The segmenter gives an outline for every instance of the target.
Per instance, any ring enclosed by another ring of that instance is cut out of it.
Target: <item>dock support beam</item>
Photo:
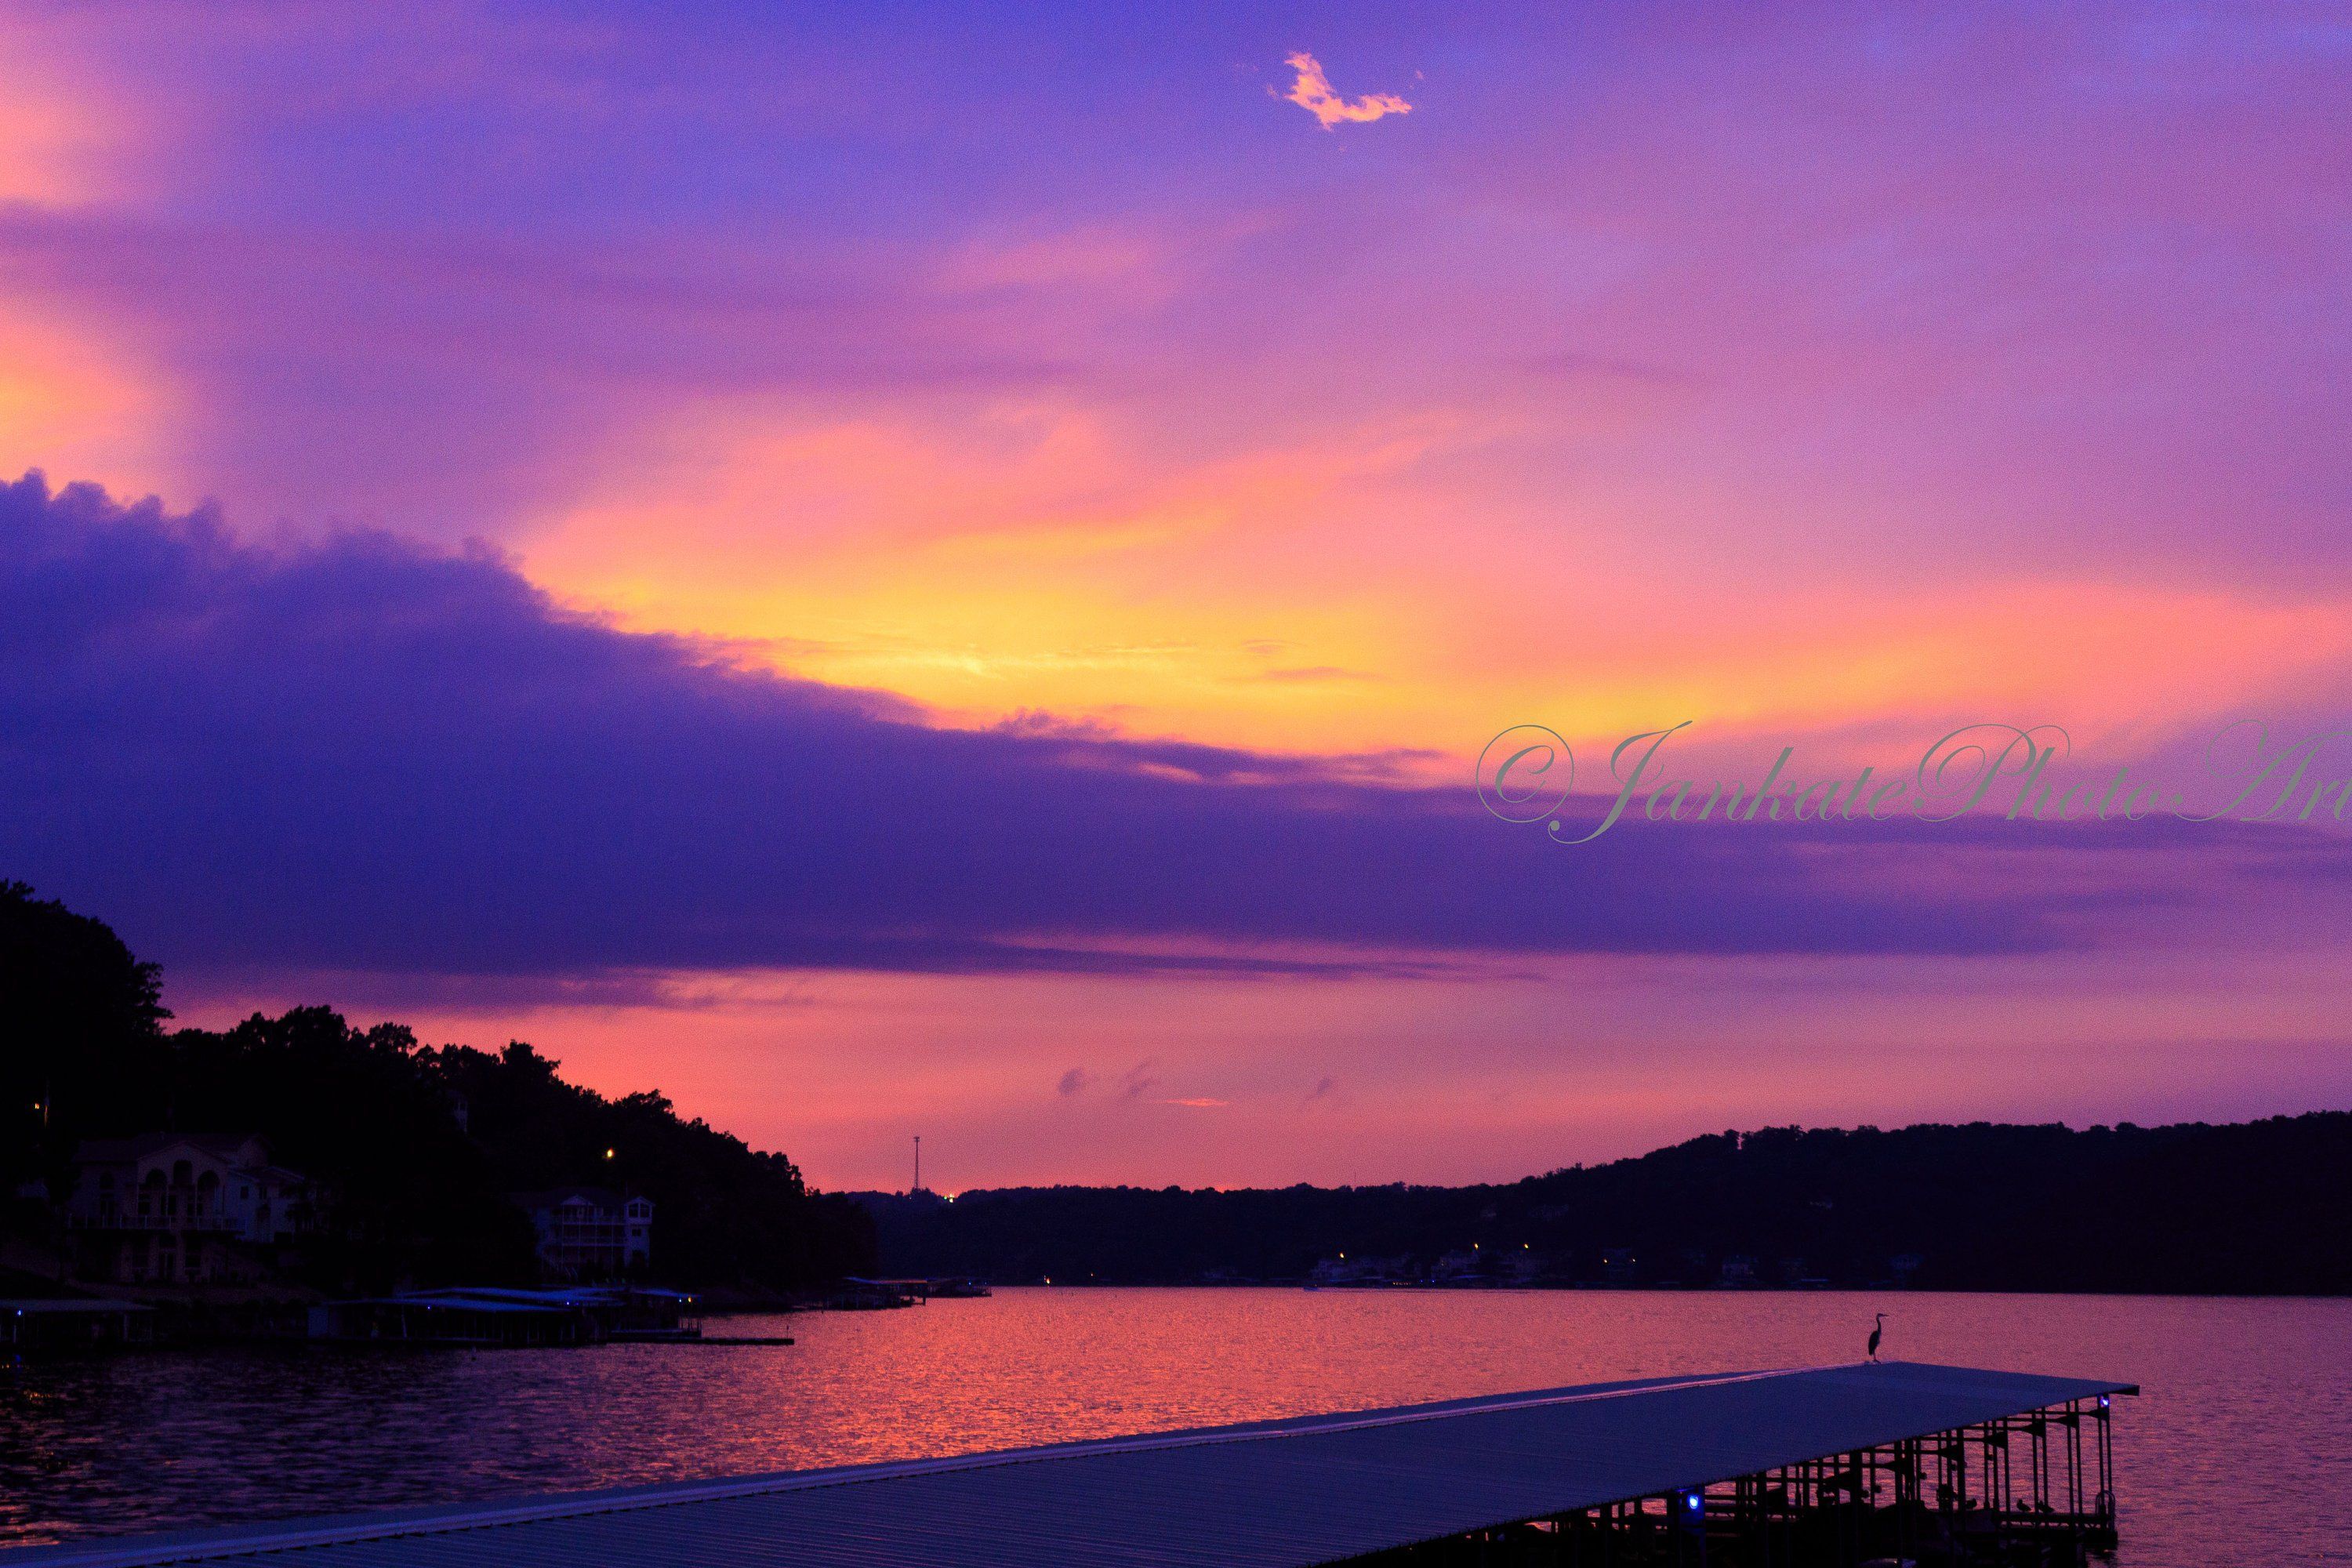
[[[1882,1559],[1988,1567],[2031,1563],[2041,1568],[2081,1568],[2116,1545],[2111,1405],[2104,1396],[1712,1482],[1694,1489],[1600,1506],[1357,1560],[1402,1568],[1839,1568]]]

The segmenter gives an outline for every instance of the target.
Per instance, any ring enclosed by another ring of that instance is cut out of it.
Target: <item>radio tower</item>
[[[910,1194],[922,1191],[920,1176],[920,1135],[915,1135],[913,1139],[914,1148],[914,1163],[913,1182],[910,1190]]]

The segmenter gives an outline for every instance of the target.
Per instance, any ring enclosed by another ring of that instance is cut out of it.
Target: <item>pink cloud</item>
[[[1297,77],[1286,99],[1312,113],[1327,132],[1341,122],[1371,123],[1390,114],[1409,114],[1412,106],[1399,95],[1386,93],[1368,94],[1351,100],[1336,92],[1318,61],[1310,54],[1301,51],[1286,57],[1286,63],[1296,69]]]

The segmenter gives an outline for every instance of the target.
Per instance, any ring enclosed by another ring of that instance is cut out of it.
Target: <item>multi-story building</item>
[[[319,1186],[303,1173],[272,1163],[267,1144],[260,1138],[159,1132],[126,1139],[88,1141],[78,1149],[66,1213],[84,1273],[122,1283],[181,1284],[245,1279],[268,1272],[259,1251],[316,1229],[322,1200]]]
[[[530,1216],[538,1239],[538,1256],[553,1275],[569,1279],[613,1279],[649,1262],[653,1203],[644,1196],[627,1196],[594,1186],[571,1186],[514,1194],[514,1200]]]

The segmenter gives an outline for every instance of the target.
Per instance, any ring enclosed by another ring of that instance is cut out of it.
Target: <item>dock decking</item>
[[[144,1537],[102,1539],[0,1552],[0,1568],[132,1568],[192,1562],[281,1568],[1301,1568],[1512,1529],[1562,1544],[1596,1519],[1622,1524],[1624,1506],[1654,1499],[1659,1531],[1702,1530],[1755,1510],[1769,1535],[1771,1515],[1830,1504],[1861,1513],[1865,1474],[1873,1506],[1888,1482],[1898,1507],[1978,1521],[2112,1519],[2107,1443],[2108,1396],[2137,1390],[2116,1382],[1893,1363],[1652,1379],[982,1454]],[[2011,1482],[2011,1435],[2030,1424],[2031,1489]],[[2054,1480],[2045,1433],[2053,1426],[2075,1445],[2068,1480]],[[2089,1497],[2079,1446],[2085,1424],[2095,1430],[2097,1497]],[[1982,1434],[1984,1487],[1974,1489],[1970,1433]],[[1949,1496],[1955,1436],[1961,1497]]]

